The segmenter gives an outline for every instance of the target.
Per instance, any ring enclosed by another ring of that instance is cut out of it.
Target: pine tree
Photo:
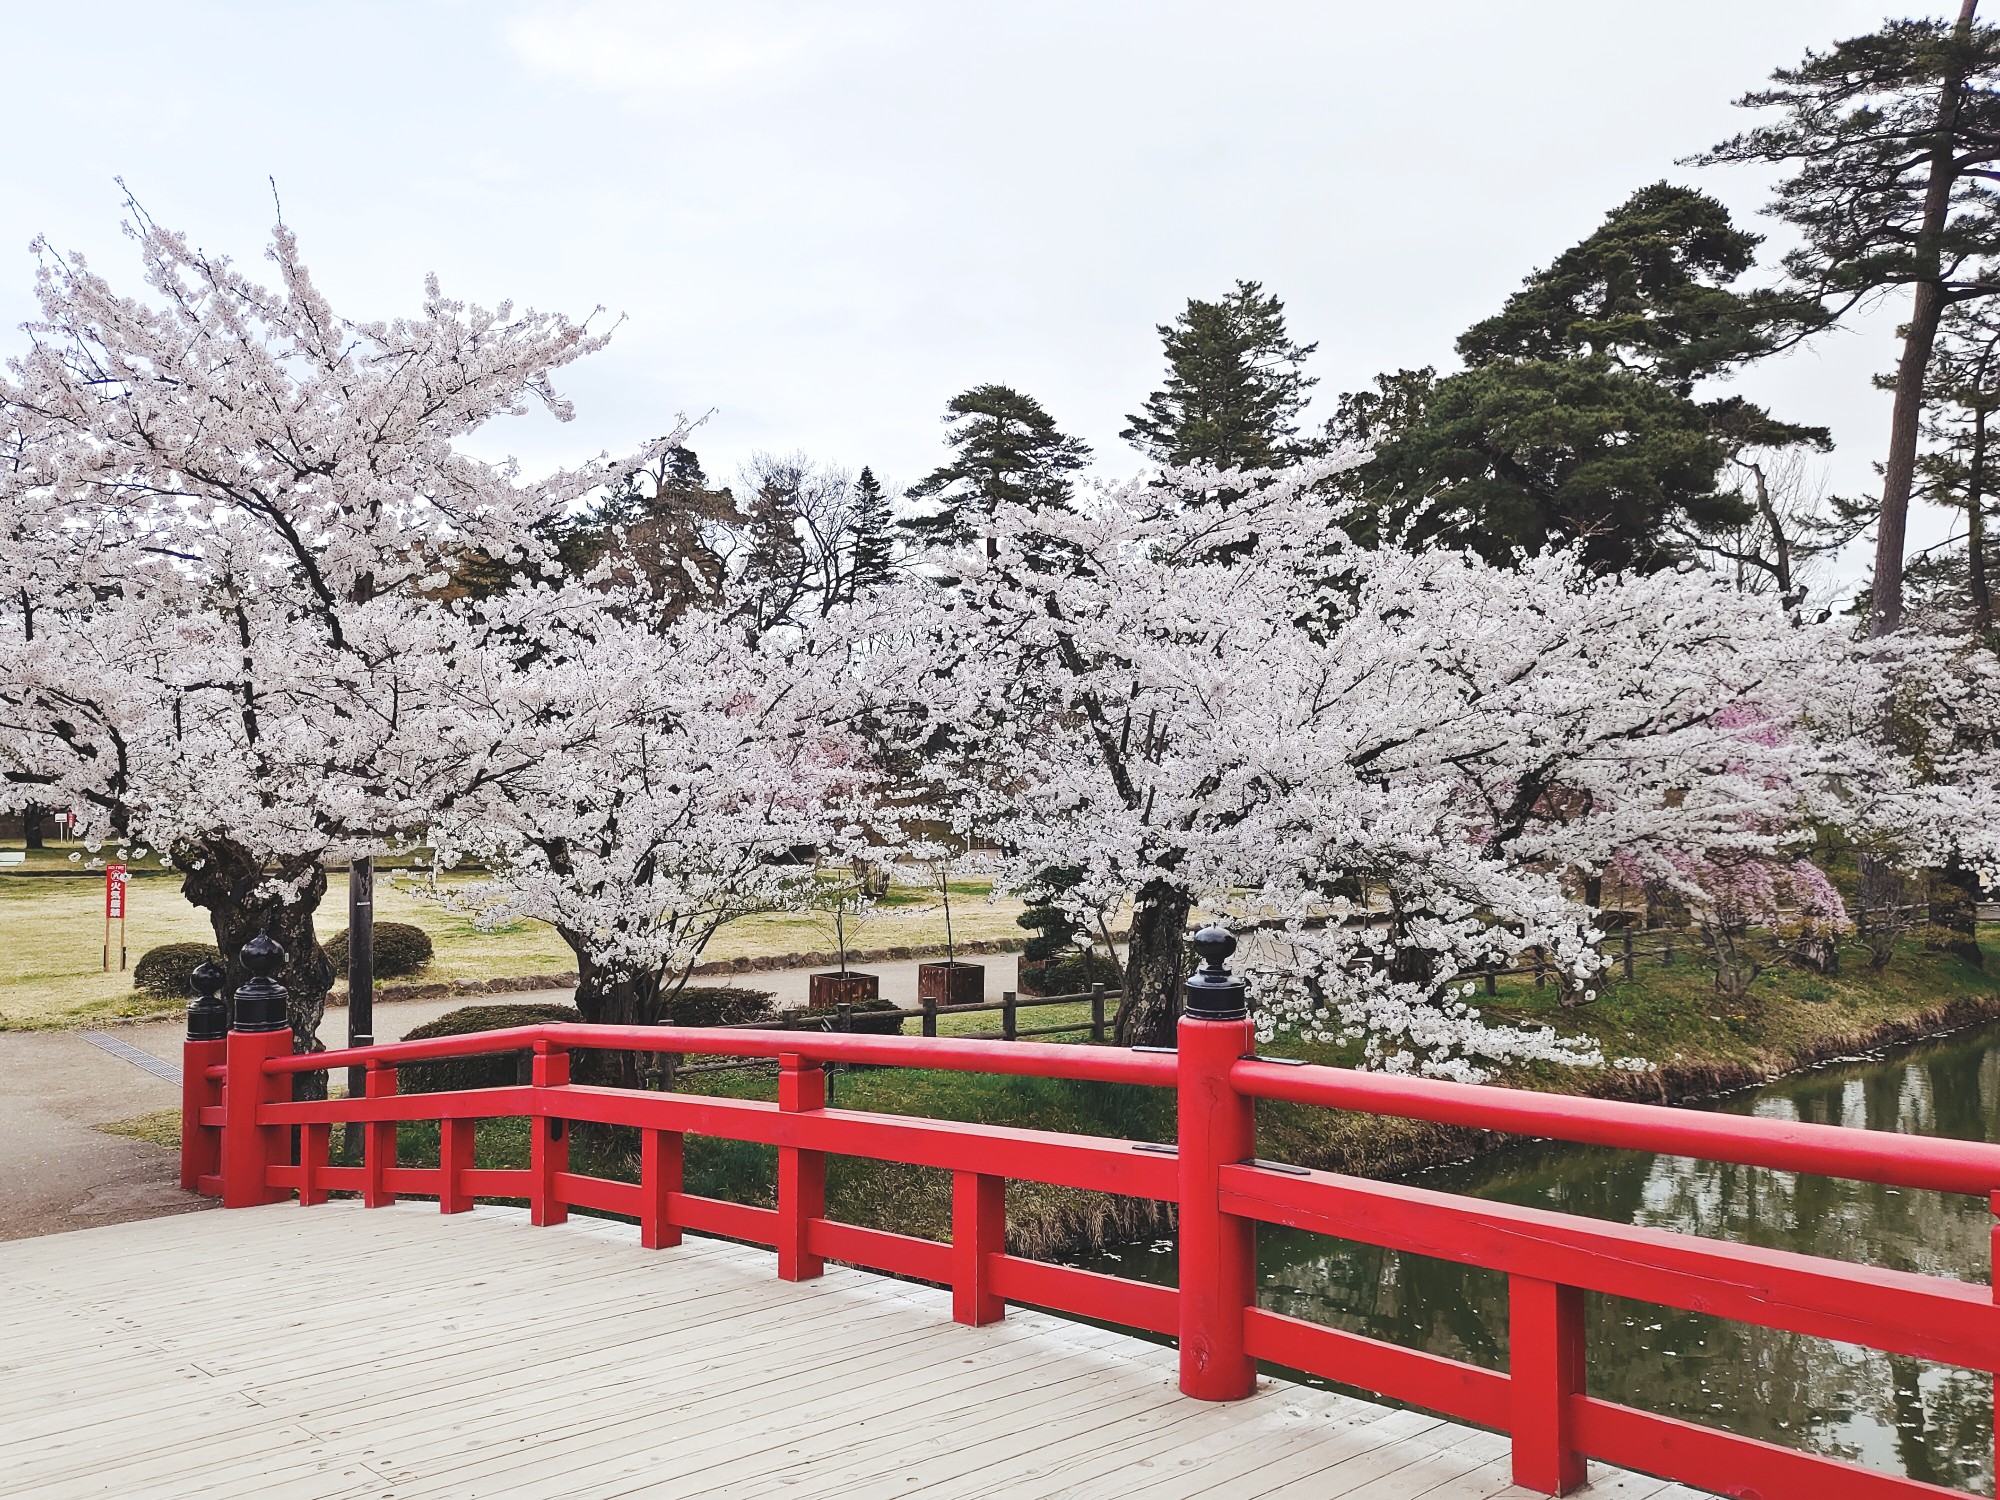
[[[850,598],[887,582],[890,576],[893,562],[893,522],[887,495],[869,467],[864,466],[855,482],[850,504],[850,563],[848,577]]]
[[[1742,398],[1696,399],[1696,387],[1771,349],[1823,316],[1814,300],[1731,286],[1753,263],[1758,237],[1736,229],[1721,203],[1704,194],[1662,183],[1637,191],[1586,238],[1532,275],[1495,315],[1476,324],[1457,342],[1466,369],[1440,379],[1429,368],[1377,378],[1376,389],[1342,396],[1328,436],[1375,447],[1375,458],[1345,482],[1372,504],[1375,526],[1382,533],[1451,538],[1496,560],[1558,540],[1581,542],[1590,560],[1607,569],[1668,567],[1686,558],[1690,539],[1743,526],[1753,517],[1742,496],[1722,481],[1725,461],[1748,444],[1824,446],[1825,431],[1782,423]]]
[[[987,382],[951,398],[944,417],[954,457],[905,491],[910,499],[936,501],[937,509],[901,521],[901,528],[922,546],[964,546],[978,539],[997,504],[1008,503],[1036,509],[1067,507],[1072,491],[1072,475],[1086,466],[1092,454],[1088,445],[1061,432],[1048,412],[1034,398],[1005,385]]]
[[[1302,373],[1302,364],[1318,347],[1293,343],[1286,329],[1283,304],[1256,282],[1238,281],[1233,292],[1212,303],[1192,298],[1173,324],[1158,326],[1169,368],[1163,387],[1151,395],[1120,435],[1155,461],[1169,466],[1203,463],[1222,468],[1276,467],[1313,451],[1315,442],[1300,437],[1298,422],[1315,379]]]
[[[1961,602],[1973,630],[1983,635],[1993,631],[1994,621],[1987,520],[2000,486],[2000,312],[1990,303],[1958,304],[1943,315],[1925,382],[1933,407],[1923,430],[1932,447],[1918,458],[1917,492],[1934,503],[1963,512],[1967,520],[1965,553],[1946,552],[1913,563],[1908,570],[1912,584],[1944,595],[1954,607]]]
[[[1949,304],[2000,291],[1990,259],[2000,252],[2000,202],[1990,186],[2000,161],[2000,30],[1975,24],[1976,0],[1963,0],[1955,23],[1926,19],[1894,21],[1773,74],[1774,87],[1744,96],[1741,106],[1784,110],[1783,119],[1722,142],[1698,162],[1780,165],[1795,173],[1781,184],[1772,210],[1802,233],[1803,243],[1784,258],[1790,274],[1844,312],[1892,288],[1912,287],[1911,313],[1903,328],[1878,522],[1871,630],[1876,636],[1895,630],[1901,621],[1908,504],[1915,479],[1927,373],[1940,319]]]

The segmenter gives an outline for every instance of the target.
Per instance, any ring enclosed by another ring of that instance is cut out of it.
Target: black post
[[[1497,972],[1489,966],[1484,975],[1484,986],[1486,995],[1490,997],[1497,996]]]
[[[373,928],[373,858],[350,860],[348,894],[348,1047],[355,1048],[375,1045],[372,1019],[373,983],[372,940]],[[348,1096],[359,1098],[365,1091],[365,1070],[357,1067],[348,1069]]]
[[[937,1009],[938,1003],[935,994],[925,993],[920,1000],[923,1013],[922,1020],[922,1035],[934,1039],[937,1035]]]
[[[192,999],[187,1014],[187,1039],[191,1041],[220,1041],[225,1039],[228,1031],[228,1009],[222,995],[226,981],[226,970],[215,959],[209,959],[197,966],[190,975]]]
[[[1628,925],[1623,929],[1622,940],[1622,958],[1624,978],[1629,981],[1634,977],[1634,945],[1632,927]]]
[[[1103,982],[1094,982],[1091,987],[1091,1033],[1093,1042],[1103,1042],[1105,1033],[1105,986]]]
[[[1017,992],[1013,990],[1005,990],[1002,996],[1002,1040],[1012,1041],[1017,1039]]]

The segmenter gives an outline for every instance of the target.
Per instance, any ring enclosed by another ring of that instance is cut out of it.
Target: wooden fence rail
[[[776,1102],[574,1085],[569,1066],[577,1050],[658,1051],[659,1029],[555,1024],[314,1054],[294,1054],[280,990],[256,977],[237,994],[235,1030],[223,1030],[221,1002],[191,1008],[184,1072],[182,1183],[234,1207],[355,1192],[370,1206],[422,1194],[453,1214],[486,1197],[527,1199],[534,1224],[555,1224],[575,1208],[630,1217],[651,1249],[703,1231],[773,1247],[782,1279],[811,1279],[832,1259],[950,1287],[957,1321],[989,1324],[1015,1302],[1167,1335],[1179,1343],[1181,1390],[1205,1401],[1247,1396],[1263,1359],[1510,1433],[1516,1482],[1555,1495],[1582,1485],[1589,1456],[1729,1495],[1901,1500],[1962,1493],[1644,1411],[1584,1388],[1583,1293],[1592,1290],[1982,1371],[2000,1371],[2000,1311],[1990,1287],[1286,1166],[1256,1157],[1255,1102],[1263,1099],[1986,1197],[2000,1210],[2000,1146],[1360,1072],[1254,1057],[1242,986],[1221,969],[1230,939],[1211,933],[1208,968],[1190,982],[1176,1050],[753,1028],[686,1028],[673,1035],[675,1051],[777,1062]],[[1510,1336],[1506,1370],[1450,1360],[1261,1308],[1256,1295],[1255,1233],[1260,1222],[1487,1267],[1508,1277]],[[1178,1132],[1174,1145],[836,1108],[826,1102],[826,1064],[924,1068],[1140,1085],[1174,1091]],[[1180,1280],[1168,1288],[1017,1256],[1005,1248],[1005,1192],[1010,1179],[1174,1203]],[[827,1216],[824,1167],[829,1153],[930,1167],[954,1174],[951,1238],[939,1242],[842,1222]],[[688,1134],[757,1143],[777,1150],[777,1205],[769,1208],[686,1192],[681,1165]],[[404,1064],[523,1050],[533,1053],[531,1081],[518,1086],[406,1095],[396,1089]],[[570,1122],[632,1127],[641,1141],[639,1181],[619,1181],[571,1171]],[[477,1121],[519,1116],[531,1123],[528,1167],[480,1168],[473,1153]],[[293,1101],[294,1077],[351,1067],[365,1070],[361,1097]],[[397,1157],[397,1126],[434,1121],[441,1137],[437,1167],[404,1166]],[[335,1124],[364,1131],[362,1164],[332,1165],[327,1147]],[[276,971],[273,946],[244,959],[255,975]]]

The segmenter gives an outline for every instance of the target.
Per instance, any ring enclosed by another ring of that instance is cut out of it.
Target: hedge
[[[373,973],[377,978],[392,978],[417,974],[428,964],[434,953],[432,939],[422,928],[409,924],[385,921],[374,924],[372,945]],[[323,944],[323,948],[337,975],[345,976],[349,963],[349,932],[345,928]]]

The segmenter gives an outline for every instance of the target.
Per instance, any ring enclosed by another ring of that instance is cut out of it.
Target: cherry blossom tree
[[[1798,722],[1797,684],[1842,650],[1839,640],[1706,577],[1598,578],[1561,552],[1502,568],[1450,551],[1356,546],[1322,489],[1350,456],[1261,475],[1176,472],[1099,494],[1070,513],[999,512],[997,557],[958,552],[940,564],[958,583],[927,594],[940,659],[899,680],[900,655],[884,652],[882,685],[924,705],[919,730],[946,746],[930,769],[957,794],[960,823],[1000,842],[1017,882],[1054,863],[1082,865],[1079,905],[1133,904],[1121,1042],[1157,1042],[1170,1033],[1186,927],[1195,909],[1285,931],[1289,955],[1262,976],[1262,1024],[1322,1036],[1363,1037],[1375,1063],[1469,1077],[1506,1058],[1592,1059],[1546,1030],[1489,1026],[1464,1005],[1456,977],[1534,948],[1579,988],[1597,968],[1595,912],[1567,886],[1625,851],[1776,850],[1798,824],[1805,794],[1784,738]],[[1189,500],[1220,488],[1243,497],[1225,511]],[[1061,570],[1023,563],[1054,554],[1074,560]]]
[[[329,862],[380,851],[501,771],[497,741],[474,743],[454,708],[458,680],[492,643],[478,615],[451,598],[453,573],[469,559],[535,565],[547,532],[579,498],[630,470],[603,460],[537,479],[466,453],[463,442],[498,417],[538,410],[568,419],[552,377],[608,336],[562,316],[451,301],[431,279],[417,315],[366,323],[337,315],[309,276],[291,231],[279,224],[267,254],[277,282],[267,287],[131,207],[127,231],[138,249],[151,302],[124,297],[82,260],[37,243],[40,317],[0,386],[6,464],[0,475],[0,702],[6,796],[68,803],[84,814],[86,835],[164,851],[230,957],[260,928],[284,944],[295,1036],[310,1047],[332,974],[311,927]]]

